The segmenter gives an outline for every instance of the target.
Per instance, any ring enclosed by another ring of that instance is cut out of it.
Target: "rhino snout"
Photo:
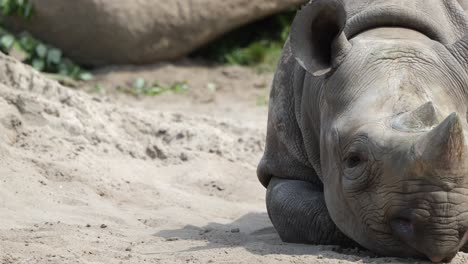
[[[394,236],[411,248],[425,256],[435,263],[446,262],[450,262],[456,255],[459,250],[467,241],[468,235],[466,226],[459,226],[457,217],[443,216],[432,216],[424,217],[420,214],[412,213],[407,210],[394,216],[389,220],[389,224]]]
[[[435,263],[451,261],[466,242],[468,237],[468,219],[464,213],[468,211],[468,198],[466,194],[467,160],[463,128],[461,118],[454,112],[438,125],[418,138],[414,145],[413,165],[408,167],[407,173],[401,190],[411,189],[415,192],[406,193],[398,198],[406,200],[407,204],[398,206],[401,210],[389,214],[388,223],[394,237],[398,239],[414,250],[425,256]]]

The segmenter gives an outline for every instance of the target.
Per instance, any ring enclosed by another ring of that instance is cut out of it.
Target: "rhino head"
[[[330,216],[342,232],[363,246],[383,255],[428,257],[435,262],[452,259],[468,239],[468,129],[467,117],[468,101],[468,37],[452,43],[433,27],[425,24],[425,19],[408,11],[400,24],[394,18],[390,28],[386,24],[370,26],[349,38],[346,34],[347,21],[345,8],[340,0],[315,0],[299,12],[292,26],[291,41],[292,51],[298,62],[308,73],[324,80],[320,96],[320,147],[321,179],[323,183],[325,199]],[[305,93],[305,97],[314,95]]]

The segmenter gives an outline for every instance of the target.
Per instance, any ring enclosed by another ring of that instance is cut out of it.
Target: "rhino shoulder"
[[[291,51],[289,41],[287,41],[277,67],[270,95],[266,145],[264,153],[257,170],[257,174],[262,184],[266,187],[272,177],[287,179],[304,180],[321,186],[321,183],[314,168],[311,164],[309,156],[304,143],[304,136],[302,124],[302,99],[304,82],[307,77],[305,71],[296,61]],[[318,148],[312,152],[319,153]]]

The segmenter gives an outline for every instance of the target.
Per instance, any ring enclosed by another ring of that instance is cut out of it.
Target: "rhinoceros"
[[[286,242],[299,243],[345,245],[359,245],[384,256],[427,258],[434,262],[451,261],[464,246],[468,238],[468,43],[468,20],[464,8],[467,2],[452,0],[314,0],[304,6],[296,15],[276,71],[270,97],[266,147],[257,171],[260,182],[267,188],[266,203],[269,216],[281,239]]]

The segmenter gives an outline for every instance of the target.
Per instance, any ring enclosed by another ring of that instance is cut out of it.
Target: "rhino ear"
[[[341,0],[313,0],[299,11],[293,21],[290,38],[292,51],[296,59],[301,66],[310,73],[315,76],[320,76],[326,74],[339,63],[340,59],[344,57],[350,49],[351,45],[348,41],[343,31],[347,20],[345,9]]]

